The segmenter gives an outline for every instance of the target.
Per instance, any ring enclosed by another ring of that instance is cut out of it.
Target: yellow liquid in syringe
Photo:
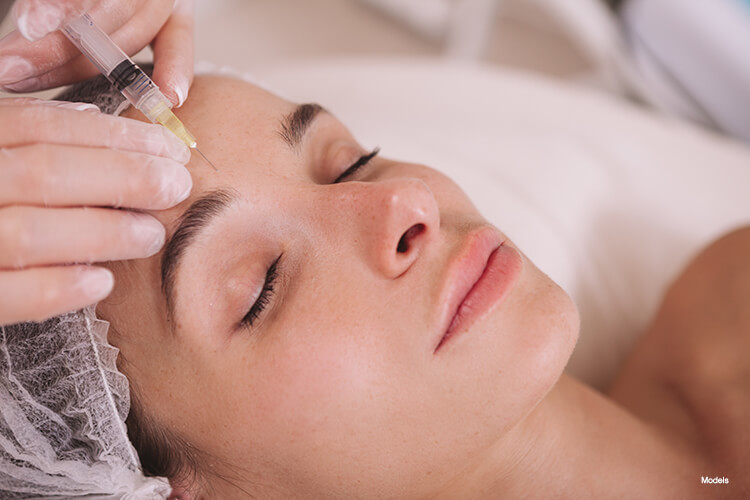
[[[173,133],[191,149],[195,149],[214,170],[218,170],[197,147],[197,142],[195,138],[187,129],[184,125],[171,110],[171,109],[164,104],[160,103],[146,115],[153,116],[155,120]]]

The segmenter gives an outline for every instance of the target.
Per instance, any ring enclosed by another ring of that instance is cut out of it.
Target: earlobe
[[[168,498],[168,500],[193,500],[193,497],[188,493],[177,493],[177,492],[173,490],[173,491]]]
[[[207,496],[195,473],[191,472],[185,472],[186,469],[182,469],[182,471],[168,477],[169,484],[172,489],[170,494],[166,500],[205,500]]]
[[[172,487],[172,491],[169,496],[167,500],[196,500],[192,493],[185,488],[178,484],[170,480],[170,484]]]

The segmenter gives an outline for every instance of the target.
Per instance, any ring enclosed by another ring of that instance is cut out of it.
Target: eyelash
[[[271,265],[268,269],[263,287],[259,296],[248,312],[241,321],[240,325],[248,328],[252,327],[254,323],[263,312],[270,302],[274,293],[274,289],[278,276],[278,265],[282,255],[280,255]]]
[[[270,303],[274,293],[274,289],[278,276],[278,265],[281,259],[281,254],[271,265],[267,271],[263,287],[260,294],[255,302],[239,324],[247,328],[251,328],[259,317]],[[370,153],[362,156],[358,159],[333,181],[337,183],[350,176],[366,165],[379,153],[380,149],[376,148]]]
[[[380,149],[376,147],[371,153],[361,156],[355,163],[350,166],[342,173],[335,179],[333,183],[339,183],[344,179],[352,175],[356,172],[361,168],[365,166],[379,153]]]

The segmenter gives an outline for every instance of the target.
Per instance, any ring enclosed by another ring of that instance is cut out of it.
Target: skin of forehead
[[[193,179],[193,189],[189,198],[176,206],[153,214],[169,226],[207,186],[216,186],[219,181],[226,186],[232,182],[227,175],[236,162],[239,148],[253,153],[258,162],[269,164],[270,155],[279,147],[284,147],[278,134],[281,117],[294,109],[295,105],[261,88],[239,79],[224,76],[202,75],[195,78],[187,100],[183,106],[173,111],[196,138],[198,147],[220,171],[218,175],[195,151],[187,165]],[[140,111],[132,107],[123,112],[122,116],[145,122],[149,122]],[[228,167],[222,171],[222,164]]]
[[[226,186],[232,183],[228,176],[237,160],[237,145],[249,144],[255,148],[282,142],[276,134],[275,128],[284,112],[294,109],[294,105],[258,87],[238,79],[221,76],[197,76],[191,88],[188,99],[182,107],[174,110],[175,114],[196,137],[201,150],[220,168],[223,163],[227,168],[217,174],[198,154],[192,154],[187,166],[193,180],[193,189],[188,199],[169,209],[147,212],[164,224],[169,237],[183,211],[210,186]],[[120,281],[124,277],[130,286],[123,282],[121,287],[115,287],[112,299],[133,286],[148,292],[140,298],[158,309],[163,306],[158,287],[146,287],[144,283],[153,283],[160,274],[161,252],[148,259],[141,259],[127,263],[111,263],[110,266]],[[122,113],[123,117],[148,122],[147,118],[138,110],[132,107]],[[248,120],[247,113],[252,110],[253,118]],[[160,313],[152,317],[160,318],[166,315]]]

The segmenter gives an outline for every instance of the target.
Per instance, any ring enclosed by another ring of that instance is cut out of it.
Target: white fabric
[[[747,54],[750,43],[750,5],[741,0],[630,0],[624,4],[623,14],[628,36],[642,70],[662,74],[663,79],[677,85],[676,91],[684,93],[687,102],[707,115],[719,128],[750,142],[750,59]]]
[[[130,406],[128,381],[116,368],[117,349],[106,343],[108,323],[95,319],[92,307],[87,309],[53,318],[42,323],[25,323],[0,327],[0,498],[7,500],[20,499],[67,499],[82,497],[93,500],[153,500],[167,498],[171,489],[165,479],[144,478],[139,460],[127,436],[124,421]]]
[[[425,163],[449,174],[471,195],[481,212],[514,240],[530,258],[573,296],[582,314],[582,332],[568,370],[598,387],[606,387],[657,308],[667,285],[699,249],[732,227],[750,223],[750,150],[747,146],[672,119],[646,112],[613,98],[516,72],[435,61],[356,60],[316,61],[255,71],[268,86],[295,101],[318,101],[343,120],[366,146],[380,145],[384,156]]]

